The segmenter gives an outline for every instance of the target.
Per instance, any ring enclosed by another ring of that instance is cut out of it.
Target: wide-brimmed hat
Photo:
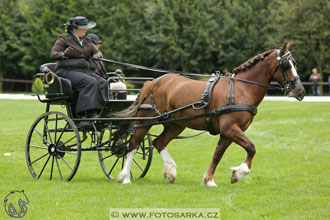
[[[64,25],[69,26],[71,26],[76,29],[88,29],[92,28],[96,26],[96,23],[94,22],[89,22],[87,18],[82,16],[77,16],[73,18],[69,18],[67,23]]]
[[[102,42],[96,34],[91,33],[86,36],[92,39],[90,40],[95,44],[102,44]]]

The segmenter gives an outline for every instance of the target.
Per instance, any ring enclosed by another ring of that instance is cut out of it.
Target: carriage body
[[[29,170],[31,174],[35,179],[39,179],[45,176],[51,180],[57,178],[63,181],[70,181],[75,175],[80,163],[81,155],[83,151],[96,151],[102,169],[106,176],[112,179],[121,169],[124,163],[129,144],[129,137],[121,138],[116,132],[121,120],[116,118],[108,118],[111,113],[123,110],[132,104],[135,100],[135,95],[128,95],[128,93],[135,93],[140,91],[140,89],[110,89],[111,84],[120,82],[122,84],[126,80],[133,82],[137,81],[141,84],[144,80],[152,80],[152,78],[130,77],[123,77],[116,73],[110,73],[107,82],[108,87],[107,91],[112,92],[114,99],[108,98],[101,112],[99,118],[79,118],[75,112],[75,108],[78,95],[72,88],[70,80],[60,77],[55,74],[55,63],[50,63],[40,66],[41,73],[37,73],[33,79],[37,97],[39,101],[46,104],[46,111],[35,120],[28,133],[26,143],[26,159]],[[136,167],[131,174],[134,177],[144,177],[148,171],[151,163],[153,151],[151,135],[149,133],[140,145],[139,152],[134,159]],[[64,106],[64,111],[51,111],[52,106],[59,105]],[[42,81],[43,91],[39,91],[35,83],[38,78]]]

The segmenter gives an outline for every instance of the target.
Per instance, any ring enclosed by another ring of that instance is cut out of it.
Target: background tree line
[[[89,31],[98,34],[103,42],[101,49],[105,58],[159,68],[209,74],[217,70],[223,70],[230,71],[235,67],[252,57],[267,50],[279,47],[286,40],[292,42],[291,49],[298,64],[298,71],[306,82],[313,66],[317,68],[325,77],[330,71],[330,55],[329,51],[330,33],[330,21],[327,17],[330,13],[330,1],[326,0],[205,0],[136,0],[80,0],[72,1],[50,0],[0,0],[0,78],[31,79],[33,75],[39,71],[39,66],[44,63],[49,62],[49,54],[54,43],[59,35],[65,33],[65,24],[69,17],[80,15],[86,16],[89,20],[97,22],[97,26]],[[156,73],[107,64],[108,71],[119,67],[124,69],[129,75],[158,75]],[[9,89],[3,84],[4,89]]]

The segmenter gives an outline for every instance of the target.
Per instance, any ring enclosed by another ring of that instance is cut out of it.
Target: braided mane
[[[261,60],[264,60],[265,58],[266,57],[274,51],[275,50],[271,50],[267,51],[252,58],[247,61],[239,66],[234,68],[231,72],[237,74],[239,72],[244,71],[248,69],[253,66]]]

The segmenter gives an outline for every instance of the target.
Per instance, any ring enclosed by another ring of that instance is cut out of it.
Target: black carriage
[[[108,91],[112,93],[114,98],[108,99],[98,118],[79,118],[74,111],[78,94],[71,88],[71,82],[67,79],[59,77],[54,73],[55,63],[49,63],[41,66],[41,72],[34,76],[34,84],[39,101],[46,104],[46,112],[38,117],[33,123],[28,133],[26,143],[26,160],[30,172],[35,179],[39,179],[42,177],[52,180],[55,176],[60,178],[63,181],[70,181],[74,176],[78,169],[81,157],[82,151],[96,151],[102,169],[106,176],[112,179],[123,167],[128,147],[128,142],[130,137],[134,131],[126,138],[121,138],[116,132],[121,121],[120,119],[112,118],[108,118],[109,114],[122,110],[132,104],[135,99],[135,95],[127,95],[128,93],[140,91],[137,89],[110,89],[110,85],[114,83],[129,81],[133,83],[137,81],[142,82],[146,80],[150,80],[153,78],[129,77],[124,77],[117,72],[109,73],[108,84]],[[140,145],[138,150],[134,157],[133,164],[131,171],[131,177],[135,178],[140,177],[144,177],[147,173],[151,163],[153,154],[153,149],[151,135],[149,133]],[[60,105],[64,107],[65,111],[51,111],[51,106]],[[42,82],[43,92],[39,91],[35,81]]]

